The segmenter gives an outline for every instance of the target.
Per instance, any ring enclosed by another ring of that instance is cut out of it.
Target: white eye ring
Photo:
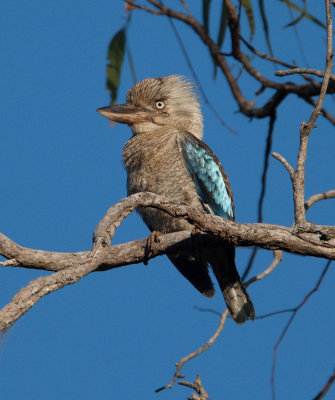
[[[158,100],[155,104],[156,108],[159,109],[163,109],[165,107],[165,103],[161,100],[159,102]]]

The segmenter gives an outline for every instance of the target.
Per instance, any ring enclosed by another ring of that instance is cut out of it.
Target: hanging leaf
[[[127,52],[128,60],[132,77],[133,83],[134,85],[137,82],[136,75],[135,67],[132,55],[129,46],[127,46]]]
[[[296,25],[299,22],[304,18],[304,13],[305,13],[307,12],[307,2],[308,1],[304,0],[304,11],[305,12],[300,14],[297,18],[293,20],[288,24],[287,24],[283,27],[285,28]]]
[[[249,0],[241,0],[241,4],[242,6],[245,10],[249,25],[250,31],[250,39],[248,39],[252,42],[255,31],[255,22],[253,10],[251,1]]]
[[[210,10],[211,0],[203,0],[203,24],[204,28],[207,33],[209,32],[209,20]]]
[[[326,25],[324,24],[318,19],[312,15],[310,14],[304,9],[291,2],[290,0],[279,0],[282,2],[290,8],[291,9],[300,12],[302,16],[306,18],[325,29],[326,29]]]
[[[114,104],[116,102],[118,89],[119,85],[121,72],[124,56],[126,40],[126,30],[127,29],[123,28],[117,32],[112,39],[109,45],[107,57],[109,63],[106,68],[106,73],[107,77],[106,84],[106,88],[110,91],[111,99],[111,104]]]
[[[218,34],[217,44],[219,48],[221,48],[224,41],[226,31],[228,20],[228,15],[227,10],[224,4],[224,1],[222,1],[222,5],[220,22],[220,26]]]
[[[221,16],[220,21],[220,25],[218,34],[217,43],[218,46],[221,50],[222,45],[224,41],[226,31],[228,20],[228,15],[227,10],[224,3],[224,0],[222,0]],[[216,78],[217,70],[217,63],[213,56],[214,68],[214,79]]]
[[[266,41],[269,52],[272,57],[274,56],[270,39],[269,29],[266,15],[265,11],[264,0],[259,0],[259,8],[263,24],[263,28],[264,30]]]

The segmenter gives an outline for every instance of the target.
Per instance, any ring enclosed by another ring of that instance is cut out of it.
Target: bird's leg
[[[145,264],[143,265],[148,265],[148,263],[149,257],[155,255],[155,251],[154,246],[155,248],[155,243],[159,242],[159,236],[163,235],[164,234],[158,231],[154,231],[148,236],[147,241],[145,247],[145,251],[143,263]]]
[[[201,245],[200,236],[202,232],[203,231],[194,226],[191,232],[192,244],[194,246],[192,246],[197,255],[198,258],[202,260],[203,260],[203,251],[199,250],[201,249]]]

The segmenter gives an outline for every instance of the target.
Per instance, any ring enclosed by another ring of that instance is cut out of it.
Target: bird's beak
[[[98,108],[99,109],[95,110],[105,117],[113,121],[130,125],[136,123],[152,121],[152,117],[156,112],[149,110],[142,107],[135,106],[131,104],[120,104],[122,105],[117,105]]]

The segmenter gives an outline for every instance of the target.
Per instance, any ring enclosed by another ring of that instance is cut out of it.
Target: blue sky
[[[1,125],[1,231],[23,246],[54,251],[77,251],[90,249],[93,230],[109,206],[126,196],[126,176],[121,163],[121,151],[130,134],[129,127],[118,125],[111,129],[107,120],[96,113],[96,108],[109,104],[109,95],[105,88],[105,71],[108,42],[125,21],[123,2],[102,1],[98,3],[86,1],[28,2],[4,0],[0,17]],[[136,265],[102,273],[94,273],[77,283],[45,297],[14,326],[3,339],[0,357],[0,391],[2,399],[134,399],[184,399],[191,392],[181,386],[155,395],[155,389],[169,382],[174,372],[174,363],[204,343],[216,329],[218,317],[211,313],[199,312],[194,306],[222,311],[225,303],[219,293],[211,300],[202,297],[173,267],[164,256],[150,261],[148,266]],[[205,141],[216,153],[228,174],[235,196],[237,220],[241,222],[256,222],[268,120],[249,121],[239,113],[222,75],[212,80],[212,65],[206,49],[186,26],[177,25],[207,95],[224,120],[238,132],[237,137],[224,129],[201,99],[205,122]],[[183,374],[192,382],[199,371],[212,399],[269,399],[271,394],[270,382],[273,348],[290,315],[285,314],[239,326],[228,320],[221,336],[210,350],[184,367]],[[279,349],[276,373],[277,398],[307,399],[317,394],[334,369],[334,338],[335,330],[333,284],[335,276],[333,265],[318,291],[300,311]],[[166,18],[154,18],[142,12],[135,12],[128,32],[138,80],[148,77],[181,74],[193,78]],[[258,315],[296,306],[314,286],[325,264],[325,260],[284,254],[284,260],[272,275],[248,288]],[[334,188],[334,127],[320,117],[310,140],[306,174],[306,197]],[[291,226],[293,213],[291,184],[287,172],[278,161],[271,158],[264,209],[264,222]],[[279,108],[272,150],[280,153],[294,165],[296,160],[300,122],[309,118],[311,108],[291,97]],[[271,24],[272,45],[278,58],[306,66],[292,28],[282,29],[292,18],[282,2],[272,2],[269,14],[278,18],[278,24]],[[324,68],[325,33],[307,20],[297,25],[309,67]],[[20,288],[44,272],[3,267],[0,271],[0,303],[4,306]],[[114,244],[148,236],[147,228],[135,213],[118,228]],[[308,213],[308,219],[317,224],[335,225],[334,200],[328,200],[315,205]],[[262,104],[270,92],[256,98],[254,94],[259,88],[243,74],[240,81],[248,98]],[[127,89],[133,84],[127,60],[121,78],[119,101],[123,103]],[[262,271],[272,262],[272,252],[260,251],[254,266],[253,275]],[[244,271],[251,250],[239,248],[237,252],[237,266]],[[267,52],[258,18],[255,41],[261,50]],[[324,21],[323,6],[309,9]],[[330,110],[334,109],[334,98],[329,98],[324,105]],[[274,66],[268,66],[265,73],[274,80]],[[200,6],[191,7],[196,16],[200,16]],[[265,65],[260,61],[254,60],[255,66]],[[229,51],[228,41],[223,50]],[[333,387],[328,397],[335,394]]]

